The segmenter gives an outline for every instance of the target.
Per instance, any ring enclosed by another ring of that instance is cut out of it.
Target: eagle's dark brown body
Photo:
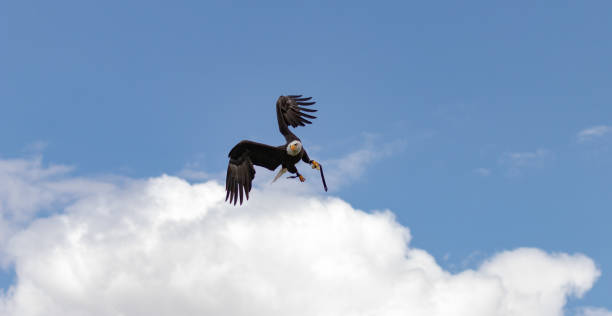
[[[273,171],[280,165],[288,171],[295,174],[303,181],[302,177],[295,166],[300,160],[318,167],[318,162],[311,160],[303,147],[299,138],[289,130],[288,126],[296,127],[311,123],[307,118],[312,119],[316,117],[303,112],[316,112],[316,110],[303,107],[313,105],[315,101],[307,102],[312,98],[299,95],[279,96],[276,104],[276,108],[279,130],[286,140],[286,144],[279,146],[271,146],[247,140],[243,140],[233,147],[229,153],[229,161],[226,179],[226,201],[236,204],[239,198],[242,205],[244,194],[248,200],[255,174],[254,165],[261,166]],[[289,154],[290,150],[293,155]]]

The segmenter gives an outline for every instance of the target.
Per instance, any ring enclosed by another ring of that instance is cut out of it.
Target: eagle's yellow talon
[[[299,180],[302,182],[306,181],[305,180],[305,178],[301,175],[299,175]]]
[[[320,169],[320,164],[317,162],[313,160],[311,163],[312,169]]]

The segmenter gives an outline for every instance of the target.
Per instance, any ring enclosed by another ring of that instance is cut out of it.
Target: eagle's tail
[[[273,184],[277,179],[279,179],[286,171],[287,173],[287,168],[281,168],[278,173],[274,178],[272,181]]]

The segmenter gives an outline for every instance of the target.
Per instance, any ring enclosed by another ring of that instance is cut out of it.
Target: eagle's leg
[[[306,180],[298,171],[296,167],[295,169],[295,166],[291,166],[293,167],[289,167],[288,170],[289,172],[297,174],[294,176],[290,176],[287,178],[299,178],[300,181],[303,182]]]
[[[306,179],[300,174],[298,173],[297,175],[293,176],[286,177],[289,179],[292,178],[290,179],[295,178],[300,178],[298,179],[302,182],[305,182]]]

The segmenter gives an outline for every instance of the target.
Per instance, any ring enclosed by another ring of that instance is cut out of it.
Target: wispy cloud
[[[472,171],[479,175],[485,177],[490,176],[492,172],[491,169],[487,168],[477,168]]]
[[[56,204],[88,195],[94,192],[99,192],[113,188],[113,185],[106,181],[88,178],[76,177],[70,175],[74,167],[54,164],[44,165],[41,156],[28,159],[8,159],[0,160],[0,211],[4,217],[17,222],[25,221],[36,215],[37,210],[50,208]]]
[[[220,178],[221,174],[211,174],[210,171],[205,169],[207,159],[205,153],[197,153],[189,162],[184,165],[182,169],[177,172],[173,173],[173,174],[188,180],[194,181],[198,181],[209,180],[215,178]],[[225,173],[222,174],[225,176]]]
[[[577,135],[577,141],[581,143],[587,142],[604,136],[605,135],[611,132],[612,132],[612,126],[604,125],[597,125],[599,126],[594,126],[581,130]]]
[[[500,163],[510,165],[516,167],[541,166],[541,165],[547,157],[550,157],[551,153],[549,150],[543,149],[539,149],[533,152],[514,152],[504,153],[500,159]]]
[[[530,152],[509,152],[502,154],[499,160],[499,164],[506,167],[508,176],[516,176],[521,174],[521,170],[527,168],[532,168],[543,167],[547,161],[553,157],[553,153],[549,150],[545,149],[537,149],[536,151]]]
[[[28,144],[25,146],[23,150],[27,153],[42,154],[43,151],[48,147],[49,143],[45,141],[40,141],[40,140]]]
[[[349,153],[345,156],[327,161],[329,168],[325,168],[326,175],[329,179],[330,187],[336,189],[353,181],[361,177],[367,168],[373,163],[377,161],[382,160],[394,154],[402,153],[408,145],[408,140],[402,139],[398,139],[383,143],[377,143],[378,137],[374,135],[367,135],[365,143],[362,147]]]
[[[199,163],[188,163],[176,174],[177,176],[190,180],[194,180],[199,181],[208,179],[212,178],[210,174],[202,170],[202,169]]]
[[[577,311],[576,316],[612,316],[612,311],[608,310],[604,308],[590,307],[585,307],[578,309],[578,313]]]
[[[310,150],[310,145],[308,148],[309,157],[321,163],[323,168],[327,184],[330,191],[336,191],[346,186],[363,177],[369,167],[386,159],[393,155],[400,154],[407,149],[413,139],[397,139],[384,142],[378,135],[365,133],[363,135],[363,143],[358,146],[354,146],[352,151],[348,151],[345,155],[328,158],[320,157],[319,153],[322,152],[334,154],[338,150],[328,151],[323,149],[315,151]],[[318,171],[311,171],[307,165],[301,163],[295,166],[307,179],[305,185],[296,180],[279,179],[277,182],[271,183],[274,176],[278,171],[280,167],[272,173],[260,167],[256,167],[257,173],[254,181],[254,185],[273,190],[281,188],[284,190],[288,188],[297,192],[320,192],[322,186]],[[225,173],[221,175],[220,181],[225,181]],[[419,135],[419,138],[413,141],[421,141],[425,138]]]

